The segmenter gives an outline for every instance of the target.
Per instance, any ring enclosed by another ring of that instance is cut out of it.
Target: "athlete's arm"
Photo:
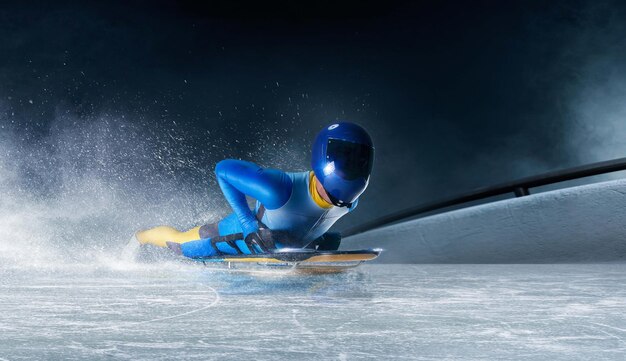
[[[291,194],[292,188],[292,182],[290,178],[285,172],[275,169],[264,169],[251,162],[231,159],[227,159],[218,163],[215,169],[218,183],[226,199],[237,216],[245,235],[258,231],[258,223],[253,213],[248,206],[246,199],[246,195],[257,200],[270,210],[279,208],[287,202]]]

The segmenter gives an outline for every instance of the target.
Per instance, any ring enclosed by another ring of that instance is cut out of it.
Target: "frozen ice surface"
[[[121,359],[144,360],[294,360],[381,360],[626,360],[626,264],[526,265],[394,265],[374,264],[340,275],[260,277],[223,271],[210,271],[199,266],[138,266],[125,269],[88,268],[49,270],[0,269],[0,360],[102,360]]]

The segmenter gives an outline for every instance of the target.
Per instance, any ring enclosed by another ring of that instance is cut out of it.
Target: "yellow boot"
[[[160,226],[147,230],[137,232],[135,236],[140,244],[149,244],[161,247],[167,247],[166,242],[184,243],[200,239],[199,231],[200,227],[196,227],[184,232],[179,231],[173,227],[165,226]]]

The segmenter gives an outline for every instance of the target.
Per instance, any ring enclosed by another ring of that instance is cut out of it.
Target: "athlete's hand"
[[[275,243],[272,239],[271,231],[267,229],[259,229],[258,231],[250,233],[245,237],[245,242],[251,253],[257,253],[257,249],[255,245],[260,248],[262,252],[266,253],[271,252],[276,249]]]

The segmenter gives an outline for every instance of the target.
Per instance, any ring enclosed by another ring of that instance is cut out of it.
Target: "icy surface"
[[[266,277],[207,270],[201,267],[167,263],[151,265],[79,266],[44,270],[0,269],[0,360],[82,359],[95,360],[127,359],[138,360],[190,359],[207,360],[271,359],[276,360],[350,360],[371,359],[456,360],[626,360],[626,264],[532,265],[368,265],[343,275]]]
[[[393,263],[506,263],[597,262],[626,260],[626,179],[617,180],[535,194],[529,196],[504,200],[444,213],[398,224],[351,237],[345,240],[344,245],[349,248],[360,247],[383,247],[386,251],[377,261]]]

